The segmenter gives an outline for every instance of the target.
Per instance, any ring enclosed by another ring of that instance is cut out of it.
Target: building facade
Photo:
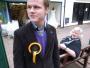
[[[83,24],[86,23],[90,23],[90,0],[66,0],[65,13],[65,19],[64,26],[77,25]],[[67,19],[68,19],[68,20],[67,21]]]
[[[55,11],[55,17],[57,21],[59,26],[62,27],[73,25],[78,25],[86,23],[89,23],[90,21],[90,0],[50,0],[49,13],[47,17],[47,20],[49,20],[52,14],[51,13],[53,7]],[[7,20],[6,21],[18,20],[19,21],[25,22],[26,20],[24,19],[28,18],[26,16],[26,0],[5,0],[5,2],[7,10],[6,14],[7,16]],[[21,13],[25,12],[24,13],[24,14]]]

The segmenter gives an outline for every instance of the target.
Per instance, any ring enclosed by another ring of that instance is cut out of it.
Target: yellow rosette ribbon
[[[33,63],[37,64],[36,63],[36,56],[41,52],[42,48],[40,44],[36,42],[31,43],[28,47],[29,53],[33,53]],[[40,50],[36,50],[36,48],[34,48],[33,52],[32,49],[34,47],[36,47]]]

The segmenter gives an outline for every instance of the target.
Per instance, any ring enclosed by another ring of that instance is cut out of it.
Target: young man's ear
[[[48,14],[49,10],[49,8],[46,8],[46,16]]]

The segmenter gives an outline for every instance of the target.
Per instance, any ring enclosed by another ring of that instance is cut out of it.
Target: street
[[[83,37],[82,37],[82,48],[88,45],[88,42],[90,38],[90,24],[89,23],[88,24],[83,24],[83,25],[68,26],[69,27],[61,28],[61,27],[59,27],[57,28],[57,38],[58,38],[58,45],[61,39],[64,37],[70,34],[69,33],[72,28],[76,27],[76,26],[80,26],[83,29]],[[8,60],[9,61],[9,66],[10,66],[10,68],[13,68],[13,38],[11,38],[7,36],[7,37],[3,37],[3,40],[4,40],[4,45],[5,45],[6,53],[7,54]],[[90,65],[89,64],[90,64],[90,58],[88,62],[88,67],[87,68],[90,68]],[[82,67],[76,67],[74,66],[75,68],[82,68]],[[75,64],[74,65],[75,65]],[[72,66],[72,65],[71,65]],[[72,68],[72,67],[71,68]]]

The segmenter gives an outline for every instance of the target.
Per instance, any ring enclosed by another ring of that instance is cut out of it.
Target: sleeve
[[[60,43],[64,43],[69,41],[69,37],[68,36],[64,38],[60,41]]]
[[[74,51],[75,51],[76,55],[76,57],[78,57],[80,53],[81,49],[81,41],[80,40],[76,40],[67,45],[66,46]]]
[[[24,65],[24,59],[23,56],[24,58],[23,49],[22,42],[20,37],[15,30],[14,37],[13,50],[13,56],[14,64],[14,68],[25,68]]]
[[[59,54],[58,43],[57,39],[56,30],[55,31],[55,35],[54,39],[55,37],[54,41],[55,39],[54,46],[53,56],[54,68],[60,68],[59,65],[60,67],[59,60]]]

